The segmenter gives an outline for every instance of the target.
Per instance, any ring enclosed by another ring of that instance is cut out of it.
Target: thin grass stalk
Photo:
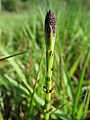
[[[1,58],[0,57],[0,62],[7,59],[17,56],[23,54],[27,53],[29,51],[24,51],[22,52],[21,52],[11,55]]]
[[[46,86],[44,87],[45,95],[45,120],[49,120],[51,105],[51,101],[52,87],[52,76],[53,66],[54,52],[55,37],[56,35],[56,19],[54,13],[50,10],[49,10],[46,15],[45,22],[45,35],[46,49]]]
[[[36,86],[38,82],[39,78],[38,80],[41,70],[41,67],[43,62],[44,54],[45,51],[43,50],[41,59],[38,72],[37,75],[35,83],[33,90],[33,92],[31,98],[29,111],[30,115],[29,113],[29,118],[32,114],[33,106],[35,93],[36,91]]]

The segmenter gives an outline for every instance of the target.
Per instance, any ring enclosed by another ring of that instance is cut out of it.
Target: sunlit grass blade
[[[0,110],[0,120],[4,120],[3,116]]]
[[[87,89],[87,94],[88,94],[84,105],[83,116],[85,120],[86,116],[87,118],[88,112],[90,101],[90,89],[88,91]]]
[[[73,118],[77,117],[75,115],[75,114],[78,107],[77,108],[79,101],[80,95],[82,92],[82,87],[85,74],[85,72],[88,60],[90,51],[90,48],[88,48],[88,50],[85,56],[83,64],[83,67],[80,75],[79,82],[77,90],[75,97],[75,101],[73,111]]]
[[[89,102],[90,98],[90,89],[89,91],[87,90],[83,101],[82,102],[79,106],[78,109],[79,107],[78,111],[77,118],[79,120],[87,118],[88,111],[89,105],[90,100]]]
[[[69,73],[70,79],[72,77],[76,70],[78,66],[80,61],[80,57],[78,57],[72,66]]]
[[[36,86],[38,83],[39,76],[41,71],[41,67],[43,63],[43,59],[45,55],[45,50],[43,50],[41,59],[38,71],[36,78],[35,85],[34,84],[33,92],[31,96],[30,106],[29,111],[31,116],[31,114],[33,109],[34,97],[36,90]]]
[[[67,72],[65,64],[63,61],[63,59],[61,57],[62,61],[61,59],[62,63],[62,73],[63,81],[67,89],[68,93],[69,96],[72,101],[73,101],[74,97],[74,94],[71,82],[69,78],[68,72]]]
[[[27,88],[26,88],[21,84],[16,81],[7,75],[5,73],[2,77],[1,75],[1,78],[4,77],[4,79],[9,80],[8,81],[9,83],[16,87],[20,89],[28,95],[30,95],[30,94]],[[4,80],[4,81],[5,81],[6,80]]]
[[[79,107],[77,108],[79,108],[78,111],[77,118],[75,119],[79,120],[83,119],[82,114],[83,116],[83,112],[84,104],[82,102]]]
[[[7,82],[3,79],[1,73],[0,76],[0,86],[4,86],[7,90],[9,90],[9,86]]]

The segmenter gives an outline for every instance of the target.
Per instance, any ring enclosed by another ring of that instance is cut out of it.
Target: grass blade
[[[73,99],[73,95],[74,95],[71,83],[70,84],[70,80],[67,72],[66,67],[62,59],[62,69],[63,81],[67,89],[69,97],[70,97],[72,101]]]
[[[70,70],[69,74],[70,78],[72,77],[78,66],[80,61],[80,57],[78,57],[76,61],[74,63]]]
[[[9,58],[15,57],[16,56],[21,55],[28,52],[29,51],[25,51],[21,52],[11,55],[1,58],[0,57],[0,62]]]
[[[33,90],[30,85],[29,85],[25,76],[20,68],[13,58],[12,59],[8,59],[8,61],[13,67],[17,73],[20,78],[20,79],[24,84],[26,87],[30,92],[31,93],[33,93]],[[40,98],[36,93],[35,95],[34,95],[36,100],[39,104],[43,106],[45,102],[44,101],[44,100]],[[6,56],[8,54],[2,46],[0,46],[0,49],[2,53]]]
[[[85,105],[83,113],[85,119],[87,117],[89,104],[90,104],[90,90],[86,92],[88,92],[87,100],[86,98],[86,104],[85,102],[84,107]]]
[[[80,75],[79,81],[80,81],[78,86],[75,98],[75,102],[73,112],[73,118],[75,118],[75,115],[77,108],[79,100],[79,98],[81,91],[83,83],[83,81],[84,77],[87,64],[88,60],[89,52],[90,52],[90,48],[89,48],[85,56],[84,61],[83,67]]]
[[[39,75],[41,70],[42,62],[43,64],[44,53],[45,51],[43,49],[43,51],[40,63],[39,68],[36,79],[34,87],[33,92],[31,96],[30,106],[30,110],[28,111],[30,111],[30,115],[31,115],[33,107],[34,97],[36,91],[36,87],[38,80]]]
[[[0,120],[4,120],[2,114],[0,110]]]

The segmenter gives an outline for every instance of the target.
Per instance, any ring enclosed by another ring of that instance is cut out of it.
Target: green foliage
[[[16,9],[16,0],[2,0],[2,5],[3,9],[5,9],[7,11],[15,11]]]

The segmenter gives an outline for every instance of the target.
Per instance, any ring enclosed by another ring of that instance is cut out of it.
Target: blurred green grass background
[[[0,57],[9,55],[26,50],[30,51],[26,54],[25,54],[0,62],[0,120],[36,120],[43,119],[43,114],[44,108],[43,108],[45,96],[44,94],[43,87],[45,83],[45,51],[44,28],[44,21],[46,13],[50,8],[56,14],[57,30],[55,48],[54,66],[53,77],[53,87],[54,91],[52,95],[52,107],[50,117],[50,119],[60,120],[86,120],[90,118],[90,51],[90,1],[88,0],[28,0],[2,0],[1,3],[0,26]],[[32,99],[32,93],[35,88],[33,102],[34,103],[30,104]],[[32,110],[29,109],[32,108]]]

